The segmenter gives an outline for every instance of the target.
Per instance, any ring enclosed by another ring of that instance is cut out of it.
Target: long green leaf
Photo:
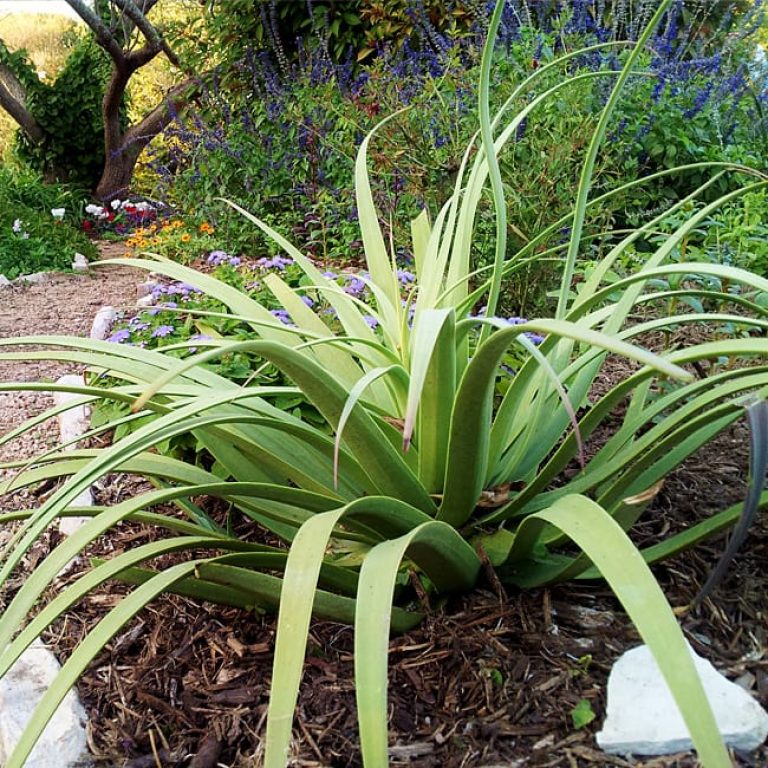
[[[651,651],[682,715],[704,768],[730,768],[731,762],[722,740],[709,703],[678,624],[660,588],[640,554],[614,520],[596,504],[585,497],[567,496],[546,510],[536,513],[522,523],[518,538],[524,535],[527,541],[535,539],[546,523],[557,527],[580,547],[596,565],[625,609],[640,635]],[[511,557],[513,561],[528,554],[514,546]]]

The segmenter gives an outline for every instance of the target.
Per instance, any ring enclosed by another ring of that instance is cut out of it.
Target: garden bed
[[[476,593],[446,603],[417,630],[393,639],[390,648],[390,741],[393,764],[425,766],[637,766],[598,751],[593,737],[604,719],[606,677],[615,658],[640,641],[609,591],[599,584],[573,583],[544,590],[504,592],[489,570]],[[95,661],[77,687],[90,714],[92,750],[109,766],[250,766],[261,748],[270,680],[275,618],[165,595],[140,614]],[[763,515],[718,592],[699,609],[680,618],[693,648],[768,703],[768,631],[768,577],[763,566],[768,556],[768,526]],[[359,766],[352,661],[352,630],[339,624],[316,621],[313,626],[296,724],[296,765]],[[670,477],[636,534],[642,546],[743,498],[748,444],[744,427],[738,424],[693,457]],[[133,300],[137,273],[112,269],[89,276],[56,276],[45,284],[9,292],[1,332],[8,335],[61,331],[83,336],[102,302],[125,306]],[[721,538],[654,569],[674,607],[687,606],[707,577],[724,545]],[[126,589],[112,583],[89,596],[45,637],[60,657],[64,657]],[[98,543],[93,554],[133,548],[153,533],[134,524],[124,524]],[[96,503],[114,503],[138,490],[133,480],[117,478],[96,490]],[[59,368],[19,369],[3,371],[7,379],[56,377]],[[576,729],[570,713],[584,699],[598,717],[584,728]],[[645,766],[694,766],[690,754],[644,761]],[[756,754],[738,756],[738,765],[759,766],[768,762],[767,748]],[[16,500],[7,497],[1,506],[10,509]],[[35,548],[32,561],[45,553]]]

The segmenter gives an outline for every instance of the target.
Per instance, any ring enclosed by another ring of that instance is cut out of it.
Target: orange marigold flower
[[[205,234],[209,234],[213,233],[214,229],[208,222],[203,222],[199,227],[200,232]]]
[[[181,242],[185,243],[191,241],[191,236],[187,233],[185,233],[181,235]]]
[[[172,227],[176,229],[180,228],[184,226],[183,222],[180,220],[174,220],[171,224]]]
[[[123,253],[123,257],[126,258],[130,258],[133,256],[133,252],[131,251],[126,251]]]

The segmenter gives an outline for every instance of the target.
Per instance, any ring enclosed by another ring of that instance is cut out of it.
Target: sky
[[[0,0],[0,15],[18,12],[61,14],[76,19],[80,19],[65,0]]]

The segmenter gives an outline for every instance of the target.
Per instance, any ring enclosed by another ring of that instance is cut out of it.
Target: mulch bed
[[[697,765],[690,753],[641,761],[610,757],[597,749],[594,737],[604,718],[607,674],[618,656],[641,641],[606,587],[584,582],[525,592],[503,590],[490,573],[475,593],[449,601],[413,632],[393,638],[390,647],[390,738],[392,765],[433,766],[644,766],[648,768]],[[252,766],[260,760],[271,674],[275,619],[167,595],[142,612],[95,662],[77,686],[91,718],[92,748],[109,765],[128,768]],[[768,704],[768,574],[768,521],[762,516],[722,585],[700,608],[681,617],[686,636],[697,651]],[[358,766],[360,762],[355,716],[351,628],[319,620],[312,625],[305,672],[294,728],[293,766]],[[745,430],[737,424],[672,475],[636,533],[643,545],[744,497]],[[722,537],[653,569],[673,607],[689,605],[725,546]],[[112,585],[88,598],[46,638],[63,657],[126,589]],[[146,538],[148,532],[126,524],[105,542],[118,551]],[[591,725],[577,731],[570,712],[581,699],[587,699],[598,717]],[[768,747],[750,755],[733,755],[736,765],[768,766]],[[132,493],[131,483],[102,493]]]

